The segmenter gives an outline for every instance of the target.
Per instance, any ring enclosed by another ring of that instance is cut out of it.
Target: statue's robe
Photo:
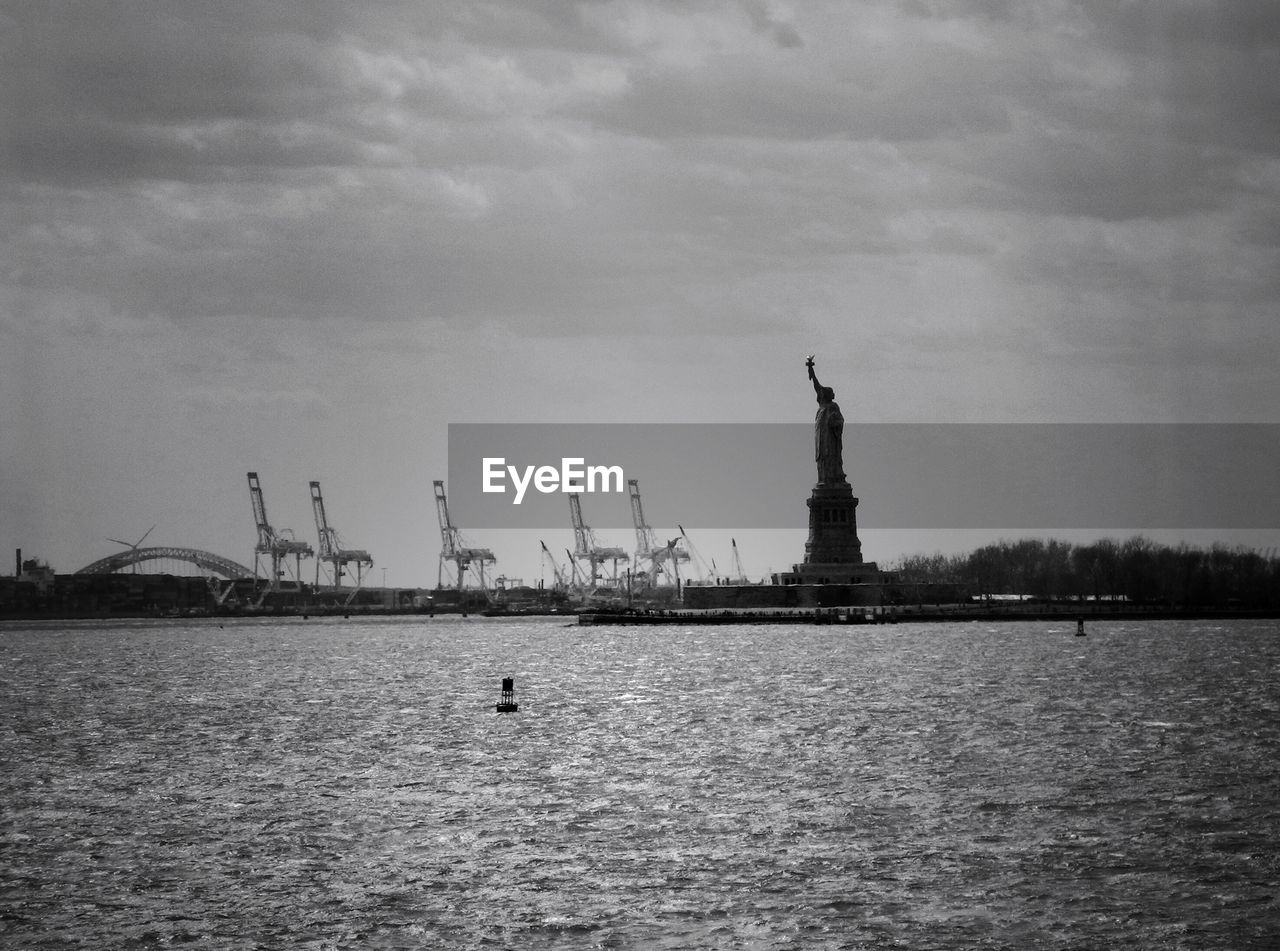
[[[846,481],[842,460],[842,439],[844,420],[838,404],[831,400],[820,405],[815,418],[815,455],[819,484],[838,484]]]

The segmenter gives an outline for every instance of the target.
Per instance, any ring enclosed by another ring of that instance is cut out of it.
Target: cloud
[[[1248,84],[1249,70],[1271,62],[1255,37],[1267,14],[1206,16],[1181,3],[1166,17],[1149,5],[1121,5],[893,4],[617,3],[582,4],[341,4],[126,4],[107,13],[98,5],[14,6],[6,56],[8,149],[4,153],[10,277],[29,286],[94,288],[118,307],[190,318],[232,314],[341,316],[403,320],[420,314],[507,319],[537,331],[628,322],[709,297],[703,286],[787,282],[789,273],[842,285],[838,271],[865,257],[921,253],[920,238],[889,224],[905,207],[965,224],[938,254],[992,248],[991,225],[1007,214],[1119,220],[1222,212],[1246,166],[1256,172],[1267,136],[1253,131],[1280,84]]]
[[[973,357],[1000,349],[1035,364],[1045,343],[1083,331],[1136,348],[1160,321],[1174,321],[1183,336],[1231,332],[1199,324],[1198,308],[1239,314],[1220,323],[1250,327],[1249,354],[1276,349],[1255,316],[1275,305],[1277,176],[1275,15],[1265,3],[812,2],[384,2],[168,2],[4,4],[0,110],[7,136],[0,157],[0,283],[54,305],[71,298],[94,299],[93,309],[191,325],[274,320],[278,336],[300,323],[485,325],[513,338],[560,341],[567,359],[581,339],[764,340],[781,329],[842,343],[852,313],[862,334],[909,363],[914,351]]]

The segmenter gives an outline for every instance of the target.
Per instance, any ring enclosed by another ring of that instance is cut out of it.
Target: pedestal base
[[[877,564],[873,562],[858,562],[860,563],[814,564],[810,563],[794,564],[791,571],[780,573],[775,576],[776,583],[786,584],[879,585],[882,579]]]
[[[809,530],[804,559],[804,565],[850,565],[862,563],[861,545],[857,534],[856,509],[859,501],[853,494],[852,487],[846,482],[815,485],[807,502],[809,510]]]
[[[820,483],[814,486],[807,504],[809,511],[809,531],[803,563],[792,565],[792,571],[774,575],[774,583],[784,585],[880,585],[881,577],[877,564],[863,561],[857,532],[856,511],[858,500],[847,482],[830,484]]]

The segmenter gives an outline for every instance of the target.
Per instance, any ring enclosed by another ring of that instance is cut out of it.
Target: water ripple
[[[1274,623],[1093,625],[1085,642],[1044,624],[863,628],[582,629],[544,621],[413,620],[0,626],[0,896],[0,943],[11,949],[208,947],[397,948],[1270,948],[1280,925],[1273,884],[1280,876],[1280,694],[1280,627]],[[492,708],[501,676],[516,676],[520,714],[499,717]]]

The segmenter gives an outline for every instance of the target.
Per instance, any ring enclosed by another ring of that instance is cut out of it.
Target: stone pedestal
[[[858,500],[848,482],[815,484],[807,503],[809,510],[809,531],[803,563],[792,565],[792,571],[775,575],[775,583],[786,585],[833,585],[846,586],[879,585],[880,577],[877,564],[862,561],[861,545],[857,534],[856,511]]]
[[[809,510],[809,531],[805,549],[804,564],[862,564],[861,546],[857,535],[856,510],[859,500],[853,494],[852,486],[845,482],[835,484],[816,484],[807,503]]]

